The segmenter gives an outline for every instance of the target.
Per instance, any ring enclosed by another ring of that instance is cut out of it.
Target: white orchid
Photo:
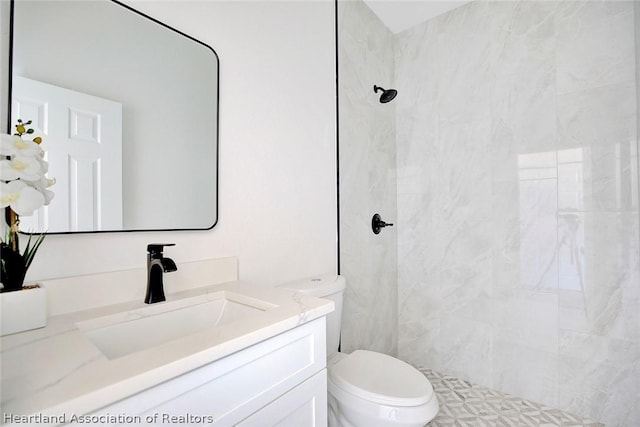
[[[6,209],[7,226],[5,239],[0,239],[0,279],[4,291],[13,291],[22,289],[25,276],[28,269],[45,237],[44,233],[38,236],[33,243],[30,236],[22,254],[19,249],[19,217],[33,215],[36,210],[49,203],[55,194],[47,188],[54,184],[56,180],[47,178],[48,164],[45,160],[44,152],[40,147],[42,137],[32,137],[35,131],[28,127],[32,122],[17,119],[16,135],[0,135],[0,208]],[[27,135],[32,136],[30,141],[22,138]]]
[[[42,193],[45,199],[44,205],[49,205],[50,201],[54,198],[54,193],[47,188],[53,186],[56,182],[55,178],[47,178],[43,175],[39,180],[30,182],[28,183],[32,186],[37,190]]]
[[[0,182],[0,208],[5,208],[10,206],[12,210],[19,215],[26,216],[32,215],[34,211],[40,208],[45,202],[45,196],[38,190],[28,185],[23,181],[19,180],[15,180],[7,183]]]
[[[2,134],[0,140],[0,179],[1,187],[0,196],[2,200],[0,207],[4,208],[9,207],[19,215],[32,215],[34,211],[47,204],[53,199],[53,192],[47,189],[56,182],[46,177],[48,170],[48,164],[44,159],[44,152],[40,146],[42,138],[36,137],[31,140],[22,139],[27,135],[33,135],[34,131],[25,127],[32,122],[23,123],[20,119],[16,127],[17,133],[13,135]]]
[[[43,151],[37,143],[33,141],[25,141],[18,135],[0,134],[0,154],[6,156],[22,155],[28,157],[41,156],[43,155]]]
[[[16,155],[8,159],[0,160],[0,180],[9,181],[20,179],[28,181],[36,181],[40,179],[42,175],[42,166],[36,157],[28,157],[21,155]]]

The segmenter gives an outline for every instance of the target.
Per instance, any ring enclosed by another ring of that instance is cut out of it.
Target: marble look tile
[[[557,147],[555,81],[555,71],[554,64],[551,60],[547,60],[537,68],[529,68],[521,74],[512,74],[493,79],[491,97],[492,145],[493,167],[500,169],[515,165],[514,161],[521,154],[550,151],[555,151]]]
[[[435,102],[429,102],[416,104],[413,94],[407,93],[397,99],[396,110],[396,148],[397,168],[399,172],[404,169],[413,169],[417,172],[424,172],[429,173],[429,169],[425,171],[423,163],[436,154],[438,137],[438,123],[437,106]],[[413,191],[403,185],[398,185],[398,191],[405,192]]]
[[[437,238],[439,225],[438,221],[430,220],[433,216],[429,215],[429,202],[423,202],[422,195],[398,195],[398,222],[397,226],[398,246],[398,270],[399,296],[415,289],[417,293],[427,289],[439,299],[440,270],[439,266],[440,258],[437,256],[443,252],[441,248],[443,239]],[[404,311],[404,306],[400,298],[400,306]]]
[[[341,122],[340,131],[340,173],[341,243],[340,247],[341,273],[348,283],[344,298],[343,316],[342,349],[347,352],[361,348],[393,354],[397,353],[397,261],[396,228],[389,229],[377,236],[371,232],[371,216],[378,211],[387,222],[396,222],[396,195],[395,114],[393,106],[380,104],[372,89],[374,84],[385,85],[393,80],[393,40],[391,34],[363,2],[339,2],[339,57]]]
[[[438,94],[438,67],[432,66],[438,62],[437,36],[438,37],[436,21],[427,21],[395,36],[395,66],[394,70],[396,83],[403,96],[396,100],[406,103],[409,99],[413,107],[436,102]],[[417,80],[415,76],[421,76]]]
[[[615,425],[640,425],[638,346],[640,339],[640,238],[638,204],[637,96],[632,1],[513,1],[503,2],[479,0],[395,35],[394,69],[384,76],[394,79],[400,95],[392,104],[395,109],[394,136],[377,127],[388,119],[371,103],[359,99],[367,81],[384,68],[377,53],[358,56],[358,49],[382,48],[379,42],[366,43],[361,33],[351,35],[354,82],[345,92],[353,98],[347,112],[349,137],[363,142],[353,150],[354,165],[345,166],[361,187],[382,190],[395,177],[397,186],[397,355],[417,366],[434,368]],[[368,331],[367,307],[390,294],[370,289],[367,279],[356,278],[352,340],[376,342]],[[369,198],[347,188],[345,205],[353,204],[353,219],[344,219],[346,230],[355,231],[367,217],[357,211],[356,203],[369,207]],[[356,244],[345,243],[343,263],[356,265],[371,254],[364,233]],[[394,148],[376,138],[395,138],[396,175],[385,166],[381,153]],[[525,419],[506,414],[514,425]],[[569,416],[565,422],[582,422]]]
[[[557,3],[556,24],[557,39],[556,44],[557,82],[558,95],[571,92],[634,80],[635,65],[631,59],[635,57],[633,3],[632,1],[566,1]]]
[[[491,230],[486,225],[491,213],[491,177],[487,167],[489,132],[489,123],[485,121],[440,125],[437,156],[428,166],[438,171],[438,181],[428,189],[434,200],[433,220],[437,226],[432,238],[440,242],[439,253],[434,255],[438,260],[444,307],[454,311],[466,305],[468,301],[489,290],[491,285],[490,266]]]
[[[545,289],[555,291],[558,285],[557,274],[558,270],[557,257],[558,221],[556,216],[557,184],[556,179],[544,179],[520,180],[520,246],[519,250],[520,262],[520,285],[526,288],[540,290]]]
[[[338,28],[340,43],[339,47],[347,58],[354,56],[365,56],[369,59],[376,58],[378,62],[387,62],[389,54],[393,55],[393,43],[390,44],[391,33],[384,25],[373,11],[361,1],[345,1],[338,4]]]
[[[496,339],[505,344],[510,343],[538,351],[556,354],[558,346],[558,295],[554,292],[520,290],[515,296],[506,298],[493,298],[490,305],[493,309],[491,323],[494,327],[494,335]]]
[[[492,356],[493,352],[491,326],[484,323],[452,316],[444,315],[440,321],[440,334],[438,343],[439,351],[441,356],[433,366],[434,369],[460,376],[479,384],[491,384],[492,376]]]
[[[400,325],[403,333],[399,335],[398,346],[398,357],[402,360],[415,366],[435,366],[440,364],[446,357],[442,350],[438,344],[439,339],[441,335],[440,330],[441,319],[421,319],[415,318],[409,320],[401,321]]]
[[[519,76],[521,81],[531,85],[530,79],[522,79],[533,71],[552,69],[555,77],[555,13],[556,5],[552,2],[512,1],[489,1],[491,23],[491,71],[493,79],[500,80],[509,76]]]
[[[550,352],[533,348],[524,344],[514,343],[513,341],[496,338],[494,342],[493,373],[493,387],[504,392],[545,404],[552,407],[558,407],[558,393],[557,389],[558,373],[558,357],[556,351]]]
[[[490,23],[489,6],[487,2],[480,1],[467,4],[439,17],[435,18],[437,27],[438,88],[439,120],[455,123],[479,120],[488,118],[490,114],[490,87],[489,82],[490,60]]]
[[[560,217],[563,232],[560,245],[559,261],[562,280],[560,284],[562,292],[560,302],[560,328],[593,335],[614,337],[619,339],[640,340],[640,317],[637,308],[640,303],[640,255],[638,239],[638,213],[573,213],[571,226],[566,226],[567,218]]]
[[[602,420],[607,425],[631,426],[636,424],[638,412],[634,409],[638,403],[639,389],[637,378],[640,368],[640,347],[638,342],[621,341],[600,336],[565,331],[561,333],[560,344],[559,383],[559,406],[576,413],[590,413],[592,417]]]
[[[495,297],[519,297],[522,288],[555,290],[557,283],[557,265],[554,250],[557,236],[555,212],[556,202],[556,174],[555,49],[554,7],[552,3],[526,2],[491,2],[491,109],[492,137],[490,146],[492,186],[492,214],[491,225],[493,233],[492,262],[492,292]]]
[[[558,115],[559,167],[561,179],[559,183],[561,209],[597,211],[608,210],[624,210],[637,209],[637,127],[634,81],[617,84],[558,96]]]
[[[533,93],[527,94],[515,91],[507,95],[511,105],[500,105],[499,95],[494,96],[493,101],[492,134],[491,153],[491,163],[493,167],[493,181],[508,181],[512,179],[515,171],[520,175],[521,161],[528,156],[545,153],[556,153],[555,101],[552,95],[554,86],[550,85],[545,88],[546,93]],[[521,106],[526,105],[526,107],[517,107],[514,103],[520,103]],[[527,103],[525,99],[531,99],[532,103]]]
[[[635,85],[633,80],[625,82],[558,96],[558,139],[559,149],[601,145],[611,146],[617,143],[636,140],[636,128]]]
[[[520,291],[520,233],[519,184],[517,168],[509,168],[500,172],[500,178],[496,179],[496,174],[494,169],[492,188],[492,216],[489,225],[493,233],[492,246],[492,285],[491,296],[511,297]]]
[[[429,159],[429,165],[437,175],[437,181],[432,183],[431,190],[442,196],[441,204],[437,206],[436,214],[454,221],[464,218],[475,218],[488,219],[490,212],[491,174],[488,167],[489,159],[490,123],[487,119],[456,124],[445,122],[440,122],[435,158]]]

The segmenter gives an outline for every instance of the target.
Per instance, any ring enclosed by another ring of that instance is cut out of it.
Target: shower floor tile
[[[437,416],[426,426],[431,427],[522,427],[526,426],[539,427],[605,427],[599,423],[530,401],[526,400],[495,390],[475,385],[469,382],[428,369],[421,369],[422,373],[427,377],[432,384],[440,405],[440,410]]]

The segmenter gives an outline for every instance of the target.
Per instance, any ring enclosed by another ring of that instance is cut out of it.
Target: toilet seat
[[[374,403],[401,407],[418,406],[429,402],[433,396],[433,389],[427,378],[411,365],[385,354],[364,350],[357,350],[333,364],[329,370],[329,377],[333,383],[344,391]]]

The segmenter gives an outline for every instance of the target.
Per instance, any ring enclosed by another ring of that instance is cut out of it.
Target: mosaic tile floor
[[[426,369],[421,370],[427,377],[433,386],[440,405],[440,410],[436,418],[429,423],[427,427],[443,427],[447,426],[464,427],[523,427],[527,426],[544,427],[566,426],[577,427],[605,427],[602,424],[533,402],[512,396],[505,393],[472,384],[467,381]]]

